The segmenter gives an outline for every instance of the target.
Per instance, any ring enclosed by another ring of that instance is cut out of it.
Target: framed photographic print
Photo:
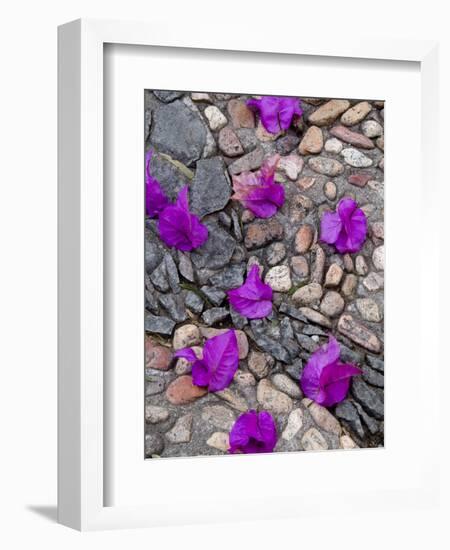
[[[182,31],[174,41],[157,25],[83,20],[59,28],[59,279],[60,283],[59,420],[59,521],[80,530],[273,517],[301,516],[312,509],[325,510],[338,495],[343,509],[430,504],[435,498],[439,478],[431,473],[435,458],[433,436],[423,445],[411,445],[419,426],[434,430],[437,408],[418,409],[417,404],[438,376],[436,334],[427,323],[437,307],[426,284],[437,238],[430,198],[436,192],[432,127],[437,115],[433,99],[436,70],[436,44],[416,41],[407,43],[371,42],[330,44],[280,36],[278,50],[267,53],[262,37],[249,45],[245,40],[206,35],[196,44]],[[406,224],[418,227],[415,240],[403,238]],[[417,269],[406,268],[410,257],[417,257]],[[412,299],[420,316],[410,315]]]

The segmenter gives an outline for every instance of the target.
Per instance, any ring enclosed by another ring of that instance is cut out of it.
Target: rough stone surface
[[[341,117],[341,123],[347,126],[352,126],[362,121],[372,109],[372,106],[367,101],[363,101],[358,103],[345,112]]]
[[[371,166],[373,162],[372,159],[365,155],[357,149],[353,148],[346,148],[341,151],[341,155],[342,155],[346,163],[353,167],[360,168],[365,168]]]
[[[206,389],[193,385],[191,376],[187,375],[183,375],[175,379],[168,387],[166,391],[167,400],[174,405],[185,405],[201,397],[207,393]]]
[[[305,451],[315,451],[324,450],[328,449],[328,445],[326,440],[322,434],[315,428],[310,428],[303,436],[301,440],[302,446]]]
[[[344,126],[335,126],[330,130],[330,134],[351,145],[364,149],[372,149],[375,147],[372,141],[367,137],[357,132],[352,131]]]
[[[231,185],[225,170],[225,165],[221,157],[215,157],[207,159],[199,160],[194,178],[191,185],[190,196],[190,209],[201,218],[208,214],[222,210],[227,204],[231,196]]]
[[[377,336],[366,327],[359,322],[350,315],[345,314],[340,317],[338,324],[338,330],[344,335],[354,342],[370,351],[377,353],[381,350],[381,343]]]
[[[204,113],[208,121],[210,127],[212,131],[217,131],[223,128],[227,123],[227,119],[220,110],[220,109],[212,105],[205,108]]]
[[[242,145],[236,133],[232,128],[227,126],[220,131],[218,138],[218,144],[219,148],[226,156],[231,157],[241,156],[244,152]]]
[[[345,306],[344,300],[338,292],[334,291],[327,291],[322,300],[320,306],[320,311],[324,314],[329,317],[334,317],[340,314],[343,310]]]
[[[265,283],[269,285],[274,291],[279,292],[288,292],[291,288],[292,284],[289,267],[287,266],[275,266],[270,269],[267,273],[265,279]]]
[[[311,126],[306,132],[299,146],[299,152],[303,155],[320,153],[323,147],[323,136],[322,131],[319,127],[315,126]]]
[[[189,166],[201,158],[206,142],[206,130],[204,124],[196,113],[191,110],[180,100],[177,100],[172,103],[162,105],[154,111],[152,126],[150,137],[152,145],[159,151],[174,157],[181,162]]]
[[[318,126],[324,126],[329,124],[335,121],[338,117],[341,114],[349,108],[350,104],[348,100],[333,99],[322,105],[312,113],[309,117],[309,122]]]
[[[259,404],[265,409],[276,414],[285,414],[290,412],[294,406],[291,398],[277,389],[266,379],[259,381],[257,388],[257,399]]]
[[[313,241],[314,235],[314,228],[309,224],[303,224],[299,229],[296,234],[295,239],[295,248],[296,252],[302,254],[308,251]]]
[[[321,299],[323,294],[323,290],[321,285],[317,283],[311,283],[304,286],[295,291],[295,292],[292,296],[292,300],[299,305],[306,305],[317,304]]]
[[[304,116],[294,118],[290,128],[272,135],[263,127],[260,112],[253,112],[245,105],[250,95],[240,94],[145,90],[144,97],[145,152],[152,151],[149,171],[172,203],[183,186],[189,187],[189,208],[208,228],[208,239],[202,246],[187,252],[168,247],[160,237],[157,218],[145,218],[145,445],[147,458],[228,454],[230,431],[239,414],[251,410],[269,410],[273,416],[277,430],[276,452],[383,447],[384,439],[384,102],[301,97]],[[326,409],[303,395],[300,382],[304,366],[332,334],[340,344],[340,361],[358,366],[362,372],[351,380],[344,401]],[[229,385],[218,393],[192,384],[193,361],[173,357],[176,351],[188,346],[200,360],[207,340],[234,328],[237,337],[239,365]],[[259,218],[237,199],[231,199],[233,178],[242,172],[259,170],[264,160],[276,154],[280,155],[273,179],[284,188],[285,202],[270,218]],[[321,221],[324,211],[334,211],[342,197],[352,197],[367,216],[369,231],[360,251],[344,254],[321,240]],[[230,306],[227,292],[242,285],[254,264],[258,266],[260,277],[273,288],[272,309],[265,319],[248,319]]]
[[[344,166],[337,160],[325,157],[312,157],[308,159],[308,164],[311,169],[317,173],[332,177],[340,175],[344,172]]]

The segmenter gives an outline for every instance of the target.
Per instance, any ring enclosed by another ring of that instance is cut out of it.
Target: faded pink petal
[[[234,193],[231,199],[238,200],[256,216],[262,218],[267,218],[275,214],[280,207],[284,204],[285,196],[284,186],[274,183],[275,170],[280,159],[280,155],[275,155],[266,159],[258,172],[244,172],[239,175],[233,177],[233,185]]]
[[[275,422],[271,414],[265,410],[258,413],[254,410],[249,411],[240,415],[234,424],[230,432],[230,453],[242,453],[247,454],[273,452],[277,441],[277,434]]]
[[[336,212],[324,212],[321,221],[321,240],[334,246],[341,254],[358,252],[362,247],[366,238],[367,230],[367,219],[364,213],[353,199],[349,198],[343,198],[338,204]]]
[[[286,130],[290,127],[294,116],[301,116],[303,112],[300,105],[300,101],[298,98],[288,97],[264,96],[260,99],[251,99],[247,101],[247,106],[255,110],[259,111],[262,124],[269,133],[275,134],[281,131]]]
[[[250,319],[254,319],[266,317],[272,312],[272,298],[273,292],[270,286],[262,282],[259,275],[259,267],[255,264],[251,269],[244,284],[235,289],[228,291],[228,298],[233,308],[240,314]]]
[[[350,384],[351,377],[360,374],[361,370],[353,365],[348,364],[339,363],[340,347],[336,339],[330,335],[328,344],[322,346],[312,354],[305,367],[302,373],[300,383],[302,390],[306,396],[321,405],[327,407],[333,406],[341,401],[346,397]]]
[[[188,202],[188,187],[184,186],[180,191],[175,205],[168,206],[159,214],[158,228],[160,237],[167,245],[183,251],[189,251],[199,247],[206,242],[208,235],[208,230],[206,226],[200,222],[199,218],[189,211]]]

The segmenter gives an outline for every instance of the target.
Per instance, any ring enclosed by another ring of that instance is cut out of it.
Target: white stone
[[[384,277],[376,272],[372,272],[367,275],[367,276],[363,281],[363,286],[364,284],[365,288],[371,292],[376,291],[384,287]]]
[[[161,422],[167,420],[169,416],[169,411],[163,407],[147,405],[145,407],[145,421],[153,424]]]
[[[211,99],[208,93],[191,93],[191,99],[194,101],[198,102],[202,102],[211,103]]]
[[[373,300],[369,298],[361,298],[356,301],[357,308],[364,320],[371,322],[380,322],[382,319],[382,315],[379,308],[378,304]]]
[[[186,443],[190,441],[193,418],[193,414],[188,414],[179,418],[176,422],[172,429],[166,433],[166,438],[172,443]]]
[[[275,387],[279,390],[286,394],[295,399],[301,399],[302,393],[300,389],[299,384],[294,382],[290,377],[286,375],[281,373],[277,373],[272,377],[272,381]]]
[[[269,285],[274,291],[279,292],[287,292],[292,288],[292,283],[290,274],[290,270],[288,266],[275,266],[268,271],[265,278],[265,283]]]
[[[339,154],[342,150],[343,146],[342,142],[340,141],[336,138],[330,138],[332,139],[328,139],[325,143],[325,151],[329,153],[335,154]]]
[[[211,130],[217,131],[223,128],[227,123],[227,119],[219,109],[215,106],[209,106],[204,110],[205,115],[208,120]]]
[[[359,168],[363,168],[371,166],[373,162],[370,158],[358,150],[351,147],[349,147],[342,150],[341,154],[344,158],[345,162],[349,165],[353,167]]]
[[[276,389],[274,387],[267,379],[263,379],[258,383],[257,390],[257,401],[266,409],[275,414],[285,414],[290,412],[293,407],[293,402],[290,397]]]
[[[349,436],[345,434],[341,436],[340,441],[340,447],[343,449],[351,449],[358,448],[358,446]]]
[[[373,138],[381,136],[383,133],[383,129],[381,125],[377,122],[373,120],[366,120],[368,121],[363,121],[361,124],[361,129],[363,134],[369,138]]]
[[[310,428],[303,436],[301,441],[304,451],[311,451],[324,450],[328,449],[328,445],[325,439],[321,433],[315,428]]]
[[[173,341],[173,346],[174,350],[178,350],[187,347],[192,347],[192,346],[200,343],[200,332],[197,326],[193,325],[184,325],[175,330]]]
[[[235,416],[231,410],[224,406],[220,405],[215,405],[213,406],[206,406],[203,410],[201,416],[203,421],[211,423],[214,426],[221,429],[229,431],[233,425],[235,421]]]
[[[384,245],[382,245],[374,249],[372,256],[372,261],[376,269],[381,271],[384,270]]]
[[[321,406],[316,403],[312,403],[308,409],[311,415],[318,426],[328,432],[340,435],[341,431],[341,427],[339,422],[326,408]]]
[[[369,270],[365,259],[364,256],[360,255],[359,254],[356,258],[355,263],[355,268],[358,275],[366,276]]]
[[[279,162],[277,167],[277,171],[279,171],[285,175],[291,180],[296,180],[302,170],[304,165],[304,161],[297,155],[292,154],[281,158]]]
[[[207,445],[211,447],[219,450],[225,452],[227,452],[230,446],[229,443],[229,437],[228,433],[220,432],[214,432],[211,436],[207,441]]]
[[[303,411],[299,408],[293,410],[289,415],[286,427],[282,433],[282,438],[288,441],[292,439],[299,431],[302,427],[303,423]]]
[[[292,296],[292,300],[299,305],[310,305],[318,302],[321,298],[323,294],[323,290],[321,285],[317,283],[311,283],[296,290]]]

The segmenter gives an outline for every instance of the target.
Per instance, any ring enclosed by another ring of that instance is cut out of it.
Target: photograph
[[[144,161],[142,182],[146,208],[141,217],[145,236],[145,367],[145,459],[262,453],[364,449],[384,447],[384,98],[319,98],[145,89],[144,94]]]

